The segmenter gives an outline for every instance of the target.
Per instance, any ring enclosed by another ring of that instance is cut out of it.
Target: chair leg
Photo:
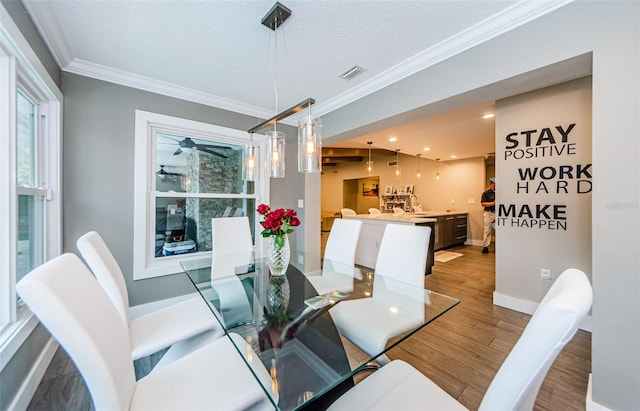
[[[387,357],[386,353],[381,355],[375,358],[375,361],[382,366],[386,365],[387,364],[392,361]]]

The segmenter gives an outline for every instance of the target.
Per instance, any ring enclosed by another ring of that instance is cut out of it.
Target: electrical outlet
[[[540,273],[541,279],[546,280],[551,280],[551,270],[549,269],[541,268]]]

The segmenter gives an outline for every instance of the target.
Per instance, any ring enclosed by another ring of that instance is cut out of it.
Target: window
[[[211,219],[215,217],[248,216],[255,240],[256,224],[254,210],[260,202],[266,202],[265,195],[268,191],[268,179],[263,177],[255,182],[242,181],[242,149],[249,137],[246,132],[178,118],[141,111],[136,111],[136,145],[134,251],[134,279],[146,278],[180,272],[179,262],[184,259],[197,258],[210,255],[211,247]],[[260,136],[254,136],[254,140],[264,143]]]
[[[0,338],[1,358],[12,358],[14,348],[20,346],[37,322],[27,308],[23,306],[15,291],[15,284],[34,268],[61,252],[60,183],[61,93],[12,21],[3,18],[0,27],[0,199],[0,225],[2,232],[0,239]],[[0,371],[4,366],[6,361],[0,361]],[[0,11],[5,11],[0,4]]]
[[[40,152],[42,137],[36,124],[39,116],[37,104],[21,91],[17,92],[17,130],[16,135],[17,145],[17,191],[18,203],[17,212],[18,216],[17,261],[17,281],[44,261],[44,226],[45,222],[44,215],[46,196],[46,189],[43,184],[43,175],[40,163]]]

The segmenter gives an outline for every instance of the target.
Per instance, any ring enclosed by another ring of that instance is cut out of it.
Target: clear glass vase
[[[279,240],[277,236],[270,237],[268,248],[268,260],[267,264],[272,275],[277,276],[285,275],[290,261],[290,247],[288,237],[287,235],[283,235]]]
[[[271,276],[267,289],[267,310],[270,314],[282,317],[286,317],[290,296],[290,288],[288,280],[286,276],[283,275],[279,276]],[[272,325],[280,325],[285,322],[278,322],[278,320],[282,320],[282,318],[277,318],[275,324],[269,324]]]

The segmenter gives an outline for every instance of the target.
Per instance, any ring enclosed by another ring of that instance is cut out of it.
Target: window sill
[[[39,323],[38,319],[25,306],[18,314],[17,320],[0,331],[0,373],[26,340],[31,333]]]

